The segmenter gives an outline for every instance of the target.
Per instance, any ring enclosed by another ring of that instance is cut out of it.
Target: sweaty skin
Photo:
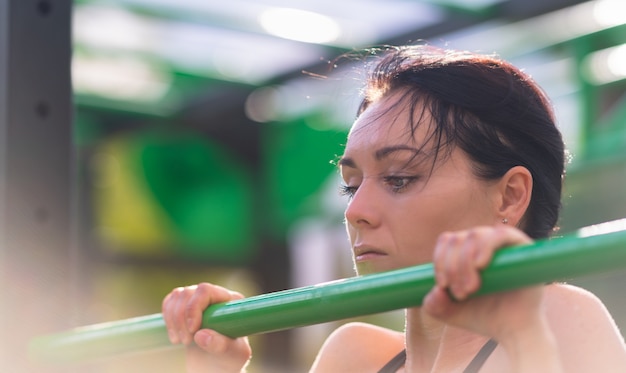
[[[429,118],[426,112],[413,139],[407,138],[406,124],[409,119],[403,105],[394,105],[403,98],[401,90],[383,98],[369,107],[357,120],[350,134],[344,155],[339,163],[345,184],[344,189],[350,200],[345,213],[347,229],[354,255],[355,267],[360,274],[392,269],[433,261],[435,265],[437,284],[424,300],[423,306],[406,310],[406,333],[396,333],[364,324],[349,324],[339,329],[327,340],[313,367],[313,372],[375,372],[403,348],[407,348],[407,361],[404,372],[443,372],[462,371],[489,337],[496,339],[499,344],[480,372],[562,372],[621,371],[626,364],[623,340],[602,304],[590,293],[568,285],[539,286],[466,300],[480,285],[479,271],[488,264],[494,251],[505,246],[528,243],[532,240],[515,227],[522,219],[531,198],[532,177],[527,169],[516,166],[496,182],[482,180],[474,176],[470,159],[458,147],[432,164],[432,144],[425,142],[429,135]],[[585,347],[593,343],[609,343],[610,347],[591,357]],[[448,295],[449,289],[459,302],[453,302]],[[575,311],[568,304],[580,304]]]
[[[513,167],[499,180],[486,181],[474,176],[472,161],[458,148],[440,149],[436,161],[431,136],[431,117],[425,112],[413,137],[409,137],[406,125],[410,119],[404,105],[395,105],[402,100],[402,90],[387,94],[370,105],[354,123],[339,165],[344,182],[343,189],[349,200],[345,213],[346,226],[352,249],[357,274],[380,272],[433,261],[436,274],[436,285],[425,298],[421,307],[406,309],[405,332],[399,332],[361,323],[348,323],[332,333],[322,347],[312,367],[311,372],[365,373],[377,371],[402,349],[408,350],[406,364],[399,372],[461,372],[490,337],[499,344],[481,369],[481,373],[625,372],[626,348],[617,327],[601,302],[592,294],[576,287],[562,284],[539,286],[468,299],[480,286],[480,270],[488,264],[496,250],[506,246],[529,243],[531,239],[518,228],[529,205],[533,182],[531,173],[522,166]],[[199,330],[201,311],[211,304],[236,299],[242,296],[215,285],[201,284],[197,286],[176,289],[163,301],[163,313],[172,343],[185,343],[188,353],[187,372],[242,372],[251,356],[251,350],[246,338],[231,339],[209,330]],[[457,301],[451,301],[449,291]]]

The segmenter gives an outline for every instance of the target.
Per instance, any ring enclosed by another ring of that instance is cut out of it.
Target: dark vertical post
[[[0,0],[0,354],[1,370],[8,372],[27,372],[44,370],[30,365],[26,355],[28,341],[33,335],[66,327],[71,321],[73,300],[72,287],[73,260],[70,219],[72,188],[72,115],[70,70],[71,50],[71,14],[72,2],[68,0]]]

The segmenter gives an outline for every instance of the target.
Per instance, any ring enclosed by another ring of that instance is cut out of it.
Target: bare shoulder
[[[334,331],[324,343],[310,372],[376,372],[389,360],[404,348],[404,335],[400,332],[361,322],[354,322],[345,324]]]
[[[547,316],[563,357],[563,361],[572,365],[571,369],[565,371],[626,371],[626,348],[623,337],[609,312],[599,298],[589,291],[575,286],[563,284],[553,284],[546,287],[545,302]],[[586,368],[582,369],[586,364],[590,364]]]
[[[550,320],[557,323],[568,322],[575,322],[570,327],[577,325],[582,326],[593,324],[597,326],[602,325],[611,329],[615,332],[619,332],[609,312],[599,298],[589,291],[579,287],[571,285],[558,283],[546,286],[546,292],[545,303]]]

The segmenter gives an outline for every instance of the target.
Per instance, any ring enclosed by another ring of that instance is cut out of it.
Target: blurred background
[[[626,5],[622,0],[305,0],[295,1],[273,0],[77,0],[68,6],[57,1],[4,1],[0,13],[9,26],[2,31],[11,38],[30,28],[29,22],[52,23],[58,16],[71,29],[71,116],[54,133],[67,138],[73,169],[48,156],[33,160],[33,167],[70,170],[72,177],[61,178],[53,172],[46,178],[67,192],[63,244],[25,251],[10,242],[1,249],[4,287],[18,288],[3,295],[4,344],[11,345],[9,335],[39,334],[76,326],[160,312],[161,299],[173,288],[203,281],[215,282],[250,295],[314,284],[352,275],[349,248],[342,223],[344,202],[337,194],[339,179],[333,161],[339,156],[358,103],[363,62],[335,59],[343,53],[377,45],[423,43],[500,55],[531,74],[552,98],[559,124],[572,155],[566,182],[561,232],[626,216]],[[298,372],[307,370],[323,340],[338,323],[333,323],[251,337],[255,354],[250,372]],[[80,367],[81,372],[168,372],[184,370],[180,349],[120,358]],[[623,293],[626,271],[613,272],[570,281],[595,291],[605,302],[623,330],[626,326],[626,301]],[[24,219],[44,226],[62,219],[44,197]],[[30,328],[15,330],[14,318],[37,317],[48,304],[52,316]],[[30,106],[39,118],[54,122],[54,100],[41,100]],[[402,314],[395,312],[365,319],[392,328],[402,328]],[[46,50],[44,59],[25,58],[43,69],[60,50],[44,48],[47,41],[35,38],[36,50]],[[10,59],[11,43],[4,43],[4,72],[22,69]],[[0,169],[7,185],[25,172]],[[3,211],[3,230],[10,233],[13,216]],[[0,94],[10,114],[11,87]],[[5,131],[1,140],[12,145],[12,131]],[[46,80],[33,81],[32,92],[46,85]],[[4,125],[10,129],[17,117],[9,116]],[[17,148],[16,157],[34,152]]]

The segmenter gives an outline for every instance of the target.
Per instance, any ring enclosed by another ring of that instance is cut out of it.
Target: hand
[[[219,286],[206,283],[202,283],[198,285],[176,288],[163,299],[162,310],[170,341],[174,344],[182,343],[186,346],[187,368],[188,373],[201,372],[241,372],[245,367],[251,356],[251,349],[246,337],[233,339],[209,329],[200,329],[202,321],[202,313],[209,305],[243,298],[243,295]]]
[[[479,289],[481,284],[480,271],[488,266],[496,250],[503,247],[532,243],[531,239],[523,232],[510,226],[499,226],[495,227],[479,227],[464,231],[441,234],[435,248],[433,261],[435,269],[436,285],[424,299],[424,309],[433,316],[449,324],[492,337],[501,342],[527,329],[532,325],[538,325],[544,323],[541,305],[543,286],[535,286],[468,299],[468,297]]]

